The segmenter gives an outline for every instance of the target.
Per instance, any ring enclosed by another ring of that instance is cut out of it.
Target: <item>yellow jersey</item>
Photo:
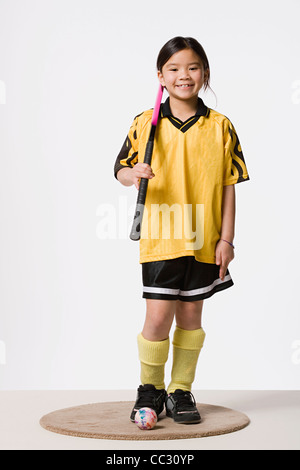
[[[149,180],[142,225],[140,244],[140,263],[170,259],[186,256],[194,256],[197,261],[208,263],[215,263],[215,248],[220,236],[222,224],[222,203],[223,187],[250,180],[238,136],[233,125],[227,117],[206,106],[198,96],[198,108],[195,115],[184,122],[172,115],[168,98],[161,106],[156,131],[151,165],[155,176]],[[118,171],[125,166],[132,167],[138,162],[143,161],[151,126],[152,108],[135,117],[121,150],[116,160],[114,169],[116,177]]]

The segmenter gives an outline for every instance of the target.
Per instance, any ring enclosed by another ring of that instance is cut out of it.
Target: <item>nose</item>
[[[189,70],[187,69],[182,69],[180,73],[180,80],[185,80],[190,79],[190,77]]]

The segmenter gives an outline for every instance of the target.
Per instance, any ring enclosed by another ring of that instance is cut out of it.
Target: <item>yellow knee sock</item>
[[[165,389],[164,377],[165,373],[165,363],[167,362],[169,350],[169,337],[165,340],[161,341],[152,341],[146,340],[140,333],[138,336],[138,345],[139,357],[141,364],[141,384],[150,384],[154,385],[158,389]]]
[[[171,376],[171,382],[168,388],[167,392],[172,393],[177,389],[181,389],[185,391],[191,391],[192,384],[194,380],[198,358],[205,339],[205,333],[202,328],[194,330],[184,330],[176,326],[173,339],[173,362]]]

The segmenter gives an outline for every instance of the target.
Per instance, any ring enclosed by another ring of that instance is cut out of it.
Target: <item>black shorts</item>
[[[234,284],[228,270],[227,271],[223,281],[219,277],[220,265],[197,262],[193,256],[187,256],[174,259],[143,263],[142,266],[143,288],[143,298],[150,299],[159,299],[172,300],[191,301],[202,300],[210,297],[217,292],[229,288]]]

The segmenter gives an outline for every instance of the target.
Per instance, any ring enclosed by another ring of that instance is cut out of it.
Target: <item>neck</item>
[[[188,115],[195,115],[196,112],[198,107],[198,96],[192,97],[191,99],[187,100],[182,100],[175,98],[172,96],[170,96],[170,108],[173,115],[173,116]]]

